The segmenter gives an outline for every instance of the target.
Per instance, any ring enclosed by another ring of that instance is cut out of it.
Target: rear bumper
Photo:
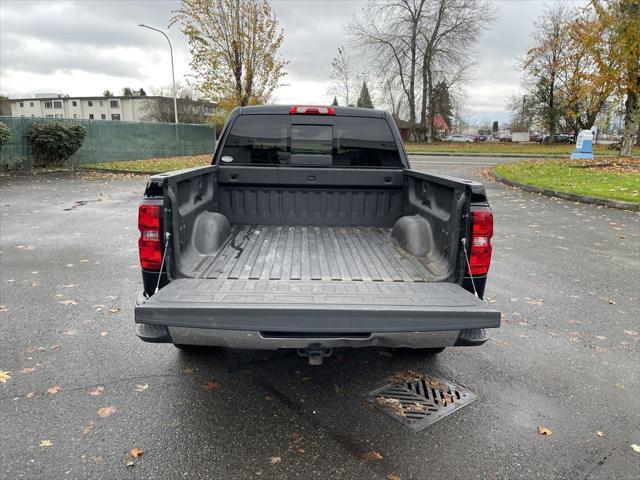
[[[239,349],[263,349],[267,350],[284,349],[304,349],[311,345],[329,348],[351,347],[424,348],[436,348],[452,346],[478,346],[486,342],[489,338],[485,329],[444,330],[434,331],[379,332],[368,334],[337,336],[324,336],[316,334],[307,336],[295,336],[261,331],[181,327],[141,323],[135,323],[136,335],[143,341],[153,343],[172,343],[189,345],[216,346]],[[142,292],[135,301],[138,306],[145,303],[146,298]]]
[[[322,348],[332,348],[349,347],[353,348],[366,347],[423,348],[435,348],[455,345],[460,332],[456,330],[450,331],[424,332],[374,333],[369,335],[353,336],[333,336],[329,337],[317,336],[275,336],[256,331],[222,330],[177,327],[168,327],[168,333],[174,343],[191,345],[214,346],[242,349],[263,349],[267,350],[286,349],[304,349],[312,345]]]

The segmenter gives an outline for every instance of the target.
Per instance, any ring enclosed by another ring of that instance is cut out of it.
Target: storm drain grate
[[[406,373],[397,373],[387,379],[391,383],[376,389],[366,395],[368,400],[385,413],[413,430],[418,431],[476,400],[476,395],[470,391],[455,384],[439,378],[416,374],[413,370]]]

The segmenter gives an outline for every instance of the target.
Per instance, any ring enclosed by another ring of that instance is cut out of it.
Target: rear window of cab
[[[403,168],[395,138],[386,119],[378,118],[333,116],[329,117],[314,117],[318,122],[311,123],[306,119],[290,115],[262,114],[260,115],[241,115],[237,117],[230,130],[221,153],[222,164],[279,166],[294,164],[291,156],[321,156],[329,160],[327,166],[338,167],[364,167]]]

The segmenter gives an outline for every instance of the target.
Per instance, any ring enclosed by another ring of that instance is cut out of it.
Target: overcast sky
[[[135,88],[143,87],[147,92],[171,84],[171,71],[166,40],[158,33],[138,27],[139,22],[166,30],[172,10],[177,7],[178,0],[100,0],[54,1],[0,0],[0,93],[13,97],[28,96],[42,92],[67,93],[74,96],[100,95],[106,88],[119,94],[124,86]],[[332,0],[317,1],[295,0],[272,0],[272,5],[285,32],[285,40],[280,53],[289,61],[285,81],[288,85],[278,89],[273,99],[274,103],[330,103],[327,74],[331,61],[339,45],[348,45],[349,39],[344,28],[347,21],[360,11],[367,2]],[[468,54],[478,56],[473,78],[466,87],[465,109],[475,121],[498,118],[506,121],[505,100],[509,95],[519,92],[520,72],[515,69],[515,58],[524,54],[535,20],[549,0],[495,0],[499,16],[478,42],[476,51]],[[189,73],[189,55],[185,39],[175,26],[166,31],[174,43],[176,79],[182,81]],[[573,4],[585,3],[577,0]]]

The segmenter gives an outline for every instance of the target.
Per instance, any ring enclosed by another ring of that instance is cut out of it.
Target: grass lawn
[[[417,153],[421,152],[430,153],[458,153],[462,154],[469,153],[538,155],[569,155],[576,145],[557,144],[555,145],[546,145],[534,143],[522,143],[481,142],[467,143],[439,142],[432,144],[405,142],[405,146],[408,153]],[[607,149],[607,145],[595,145],[594,150],[596,155],[610,156],[616,156],[618,152],[615,150]],[[640,147],[634,147],[634,155],[640,155]]]
[[[574,161],[554,159],[539,161],[529,161],[499,164],[495,168],[495,173],[511,180],[524,184],[574,194],[606,199],[640,203],[640,160],[614,160]]]
[[[117,170],[146,173],[161,173],[170,171],[209,165],[211,162],[212,154],[206,154],[206,155],[186,156],[148,159],[142,160],[122,161],[80,165],[83,167],[94,169]]]

